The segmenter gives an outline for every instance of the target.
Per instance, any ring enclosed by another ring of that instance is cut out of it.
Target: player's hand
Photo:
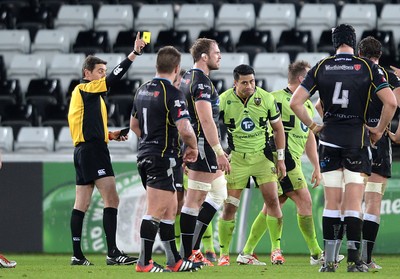
[[[400,139],[397,138],[396,134],[392,132],[387,128],[386,130],[388,135],[392,142],[397,143],[395,144],[399,144],[400,143]]]
[[[122,131],[118,130],[116,131],[109,131],[109,139],[111,140],[120,141],[124,141],[128,140],[128,135],[124,136],[120,136],[120,132]]]
[[[312,132],[315,133],[313,134],[318,136],[322,129],[323,129],[324,125],[322,124],[317,124],[313,130],[312,128]]]
[[[311,188],[317,188],[315,187],[319,186],[321,179],[321,173],[319,167],[318,169],[314,169],[314,170],[312,174],[311,180],[311,184],[313,184],[313,187]]]
[[[373,148],[378,141],[379,141],[382,136],[384,132],[385,131],[380,131],[375,127],[370,127],[366,125],[366,127],[369,131],[370,141]]]
[[[143,48],[146,46],[146,42],[142,39],[141,38],[140,32],[137,32],[137,33],[134,45],[134,50],[138,53],[142,53]]]
[[[286,167],[284,161],[285,160],[278,160],[276,164],[276,169],[279,181],[280,180],[281,180],[287,175],[286,171]]]
[[[218,168],[219,169],[228,174],[230,173],[231,167],[228,159],[225,153],[223,154],[225,155],[217,156],[217,160]]]
[[[196,147],[195,149],[188,146],[187,146],[184,152],[183,159],[184,162],[188,162],[191,163],[196,162],[198,155],[198,150]]]
[[[392,66],[389,67],[394,71],[394,74],[398,77],[400,77],[400,69],[396,67]]]

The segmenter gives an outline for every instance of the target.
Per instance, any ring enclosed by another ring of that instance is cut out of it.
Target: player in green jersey
[[[293,92],[301,83],[310,67],[309,63],[304,61],[297,61],[289,65],[288,70],[288,86],[284,89],[278,90],[271,93],[275,98],[281,113],[282,122],[284,126],[286,138],[286,150],[285,163],[287,172],[287,176],[279,182],[279,199],[281,208],[289,197],[296,204],[298,225],[311,254],[310,261],[312,265],[320,264],[323,259],[323,253],[317,241],[312,213],[312,201],[305,177],[302,171],[301,160],[300,158],[305,150],[310,161],[314,168],[311,179],[314,188],[319,184],[321,174],[318,159],[316,140],[314,134],[309,132],[309,130],[294,114],[289,105]],[[267,225],[265,221],[267,212],[265,206],[259,214],[252,226],[249,237],[242,253],[238,255],[237,262],[244,264],[253,264],[258,263],[252,259],[254,249],[267,229]],[[311,101],[307,100],[305,104],[306,109],[311,118],[314,116],[314,107]]]
[[[220,257],[218,265],[229,265],[229,248],[235,224],[235,214],[239,206],[241,194],[251,176],[260,187],[268,212],[266,219],[271,234],[272,252],[276,257],[275,261],[281,261],[280,242],[279,240],[282,232],[282,214],[279,204],[277,189],[277,180],[286,176],[286,169],[284,161],[285,136],[279,110],[272,95],[260,88],[255,86],[255,72],[251,66],[242,64],[236,67],[233,72],[234,80],[234,87],[226,91],[220,95],[220,112],[228,133],[228,142],[230,153],[231,173],[226,175],[228,191],[228,197],[225,201],[222,215],[218,222],[220,249]],[[268,122],[272,128],[278,152],[278,158],[276,166],[271,151],[267,143],[268,135]]]

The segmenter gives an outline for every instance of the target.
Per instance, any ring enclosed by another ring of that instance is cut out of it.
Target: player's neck
[[[205,75],[209,76],[210,72],[210,70],[206,64],[202,63],[200,63],[196,62],[193,67],[194,68],[199,69],[203,71]]]

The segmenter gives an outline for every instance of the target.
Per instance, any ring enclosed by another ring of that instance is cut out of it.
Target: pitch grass
[[[89,278],[101,279],[126,278],[193,278],[212,279],[237,278],[241,279],[246,278],[288,278],[292,279],[297,278],[315,279],[328,278],[400,278],[400,256],[396,255],[379,255],[374,258],[384,268],[377,272],[362,273],[346,273],[346,263],[343,262],[336,273],[318,273],[319,266],[310,266],[308,255],[286,255],[286,263],[281,266],[277,266],[269,264],[265,266],[250,266],[238,265],[235,263],[236,255],[231,255],[231,265],[223,267],[204,267],[201,271],[190,273],[166,273],[162,274],[156,273],[136,273],[133,266],[106,266],[104,255],[87,255],[88,259],[94,263],[94,266],[69,266],[70,255],[28,254],[6,254],[7,258],[17,261],[17,267],[14,269],[0,269],[0,278],[19,278],[48,279],[63,278],[61,279],[76,278],[82,279]],[[154,255],[155,261],[161,264],[165,262],[165,257],[162,255]],[[268,260],[267,255],[263,255],[258,258],[264,261]]]

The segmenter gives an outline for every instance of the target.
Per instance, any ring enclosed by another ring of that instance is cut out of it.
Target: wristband
[[[277,149],[277,160],[285,160],[285,156],[284,149]]]
[[[141,51],[140,53],[135,50],[133,50],[133,53],[137,56],[139,56],[143,54]]]
[[[224,152],[221,145],[219,143],[213,146],[212,147],[213,150],[217,156],[223,156],[224,154]]]

